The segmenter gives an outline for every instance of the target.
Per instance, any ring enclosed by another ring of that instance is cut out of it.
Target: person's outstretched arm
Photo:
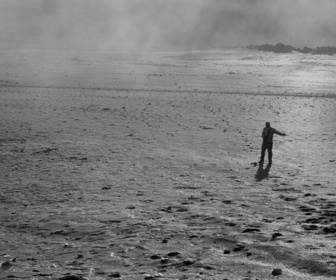
[[[282,133],[277,131],[278,130],[274,130],[274,133],[279,135],[282,136],[287,136],[286,133]]]

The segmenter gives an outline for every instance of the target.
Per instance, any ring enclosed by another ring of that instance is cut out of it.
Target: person
[[[263,140],[261,152],[261,158],[259,162],[259,163],[263,163],[264,161],[265,153],[267,149],[268,153],[268,157],[269,163],[272,163],[272,159],[273,153],[272,155],[273,142],[273,138],[274,134],[277,134],[282,136],[286,136],[286,134],[284,133],[279,132],[275,129],[270,126],[270,122],[266,122],[265,127],[262,132],[262,136]]]

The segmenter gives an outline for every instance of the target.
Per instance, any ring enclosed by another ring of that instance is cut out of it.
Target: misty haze
[[[253,279],[326,280],[336,277],[335,247],[336,124],[336,1],[326,0],[118,0],[0,0],[0,262],[0,279],[104,280],[109,279]]]
[[[336,46],[336,19],[334,15],[336,7],[336,2],[332,0],[319,1],[315,0],[280,1],[260,0],[240,0],[236,1],[204,0],[126,0],[102,0],[98,1],[86,0],[60,0],[56,1],[40,0],[23,1],[19,0],[1,0],[0,5],[0,49],[29,49],[101,51],[121,51],[130,50],[134,51],[155,50],[199,50],[220,49],[226,46],[230,46],[268,43],[272,44],[280,42],[298,47]]]

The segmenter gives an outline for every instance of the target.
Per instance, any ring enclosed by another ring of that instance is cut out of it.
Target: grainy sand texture
[[[240,48],[222,51],[175,53],[116,53],[9,51],[0,51],[0,279],[59,279],[63,277],[92,280],[119,279],[131,280],[146,279],[303,279],[334,279],[336,275],[336,56],[264,53]],[[273,165],[258,165],[261,145],[261,132],[266,121],[288,136],[274,136]]]

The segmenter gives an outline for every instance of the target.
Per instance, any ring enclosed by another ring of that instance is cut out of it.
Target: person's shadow
[[[256,174],[255,175],[256,181],[260,182],[261,181],[269,177],[268,176],[272,163],[268,163],[265,169],[263,169],[263,163],[261,163],[260,162],[259,167]]]

